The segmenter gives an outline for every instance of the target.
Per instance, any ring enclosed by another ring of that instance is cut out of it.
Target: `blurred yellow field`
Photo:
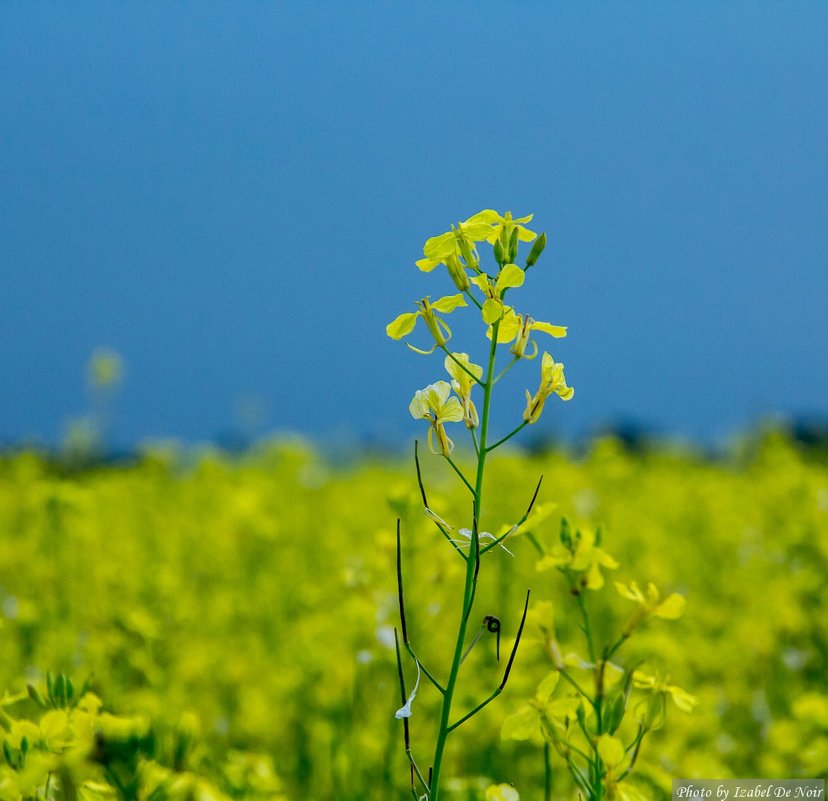
[[[426,517],[410,464],[363,457],[344,467],[330,465],[301,442],[277,443],[237,460],[206,452],[185,467],[165,452],[149,453],[137,463],[69,473],[31,452],[4,457],[0,465],[0,663],[6,760],[0,767],[0,799],[11,801],[50,794],[16,764],[24,732],[30,750],[48,755],[42,775],[75,769],[65,756],[84,736],[79,716],[113,713],[134,735],[150,728],[186,740],[176,766],[156,761],[165,781],[146,769],[134,797],[199,797],[311,800],[404,798],[408,773],[403,752],[393,628],[399,625],[394,571],[396,518],[401,520],[408,626],[422,658],[439,674],[449,650],[464,566]],[[636,785],[651,798],[668,797],[673,777],[815,777],[828,773],[827,603],[828,545],[828,466],[781,436],[770,435],[740,456],[714,462],[666,448],[634,454],[612,439],[596,441],[586,455],[498,453],[485,480],[492,490],[481,528],[519,517],[540,474],[545,475],[539,501],[558,505],[531,533],[544,548],[556,542],[562,514],[575,526],[604,527],[604,546],[620,564],[588,599],[599,630],[622,626],[633,606],[612,585],[655,582],[663,596],[677,591],[687,599],[681,620],[648,620],[627,643],[628,663],[668,678],[699,701],[691,713],[669,703],[665,724],[642,751]],[[544,768],[540,742],[501,740],[501,727],[552,669],[538,630],[553,623],[563,652],[580,647],[577,616],[556,571],[537,571],[538,554],[523,530],[508,540],[510,555],[498,547],[485,554],[478,607],[502,621],[503,650],[511,648],[527,588],[532,588],[531,615],[504,695],[470,722],[464,739],[449,745],[450,797],[474,799],[492,782],[541,787]],[[25,695],[27,682],[44,695],[48,671],[67,675],[78,688],[90,676],[92,696],[57,722]],[[485,639],[469,657],[472,668],[456,699],[459,708],[471,708],[501,681],[493,641]],[[426,455],[430,505],[448,520],[467,514],[467,499],[443,460]],[[411,715],[413,746],[430,737],[439,698],[423,683]],[[113,793],[87,766],[77,785],[84,796]],[[571,794],[567,772],[552,753],[552,779],[556,798]],[[171,784],[170,769],[193,779]]]

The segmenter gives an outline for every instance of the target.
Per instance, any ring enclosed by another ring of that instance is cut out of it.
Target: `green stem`
[[[480,303],[471,292],[469,289],[465,289],[465,293],[468,297],[478,309],[482,309],[482,305]]]
[[[479,448],[475,486],[473,490],[473,517],[471,549],[467,560],[463,596],[463,604],[451,668],[442,701],[441,714],[435,748],[430,785],[430,801],[439,801],[440,782],[443,759],[450,727],[450,719],[453,699],[464,649],[468,621],[472,610],[474,584],[478,568],[479,550],[479,523],[482,506],[482,495],[487,449],[487,441],[499,322],[495,322],[492,328],[492,336],[485,382],[482,384],[484,395],[480,429]],[[476,551],[477,557],[471,557]]]
[[[520,425],[507,435],[499,440],[495,443],[487,448],[488,452],[494,450],[498,447],[503,444],[514,436],[524,428],[528,423],[528,421],[523,421]]]
[[[500,372],[494,380],[494,383],[497,384],[502,377],[508,373],[511,369],[520,359],[520,357],[514,357],[510,363]]]
[[[476,491],[475,489],[466,478],[462,472],[448,455],[444,457],[449,464],[458,476],[473,495],[476,495]]]
[[[447,355],[451,359],[480,386],[484,385],[480,378],[479,378],[450,351],[449,351],[445,345],[442,345],[441,348]]]
[[[479,457],[480,450],[476,433],[474,428],[470,428],[469,431],[470,431],[474,446],[475,454]]]
[[[606,652],[604,658],[608,661],[615,653],[624,643],[629,637],[631,633],[625,632],[621,636]]]
[[[595,705],[592,699],[580,685],[565,669],[557,668],[561,676],[583,697],[592,705]]]
[[[577,596],[578,603],[581,613],[583,621],[583,631],[586,637],[590,662],[595,663],[596,657],[590,624],[583,591],[579,589]]]
[[[543,478],[542,474],[529,505],[525,513],[512,528],[481,549],[481,556],[498,545],[509,536],[517,531],[525,522],[530,514],[538,495]]]

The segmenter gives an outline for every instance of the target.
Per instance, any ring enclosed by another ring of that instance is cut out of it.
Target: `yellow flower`
[[[677,707],[684,712],[692,712],[699,700],[676,685],[669,685],[666,678],[662,679],[659,675],[651,676],[636,670],[633,674],[633,683],[636,688],[648,690],[654,695],[665,697],[669,696]]]
[[[423,248],[425,258],[415,262],[420,271],[429,272],[440,264],[446,264],[453,281],[462,292],[469,287],[469,280],[465,272],[466,268],[478,270],[479,258],[476,252],[475,242],[487,240],[493,230],[489,212],[484,211],[474,215],[465,221],[451,227],[450,231],[428,239]],[[460,261],[461,256],[466,263]]]
[[[626,752],[623,744],[620,739],[606,733],[601,735],[597,738],[596,749],[600,757],[608,769],[613,769],[618,767],[626,758]]]
[[[541,415],[547,397],[553,393],[558,395],[563,400],[570,400],[574,394],[574,389],[567,386],[563,371],[565,366],[561,363],[556,363],[548,353],[544,352],[542,359],[541,372],[541,380],[539,390],[533,397],[526,390],[527,405],[523,415],[524,420],[529,423],[535,423]]]
[[[431,304],[428,296],[417,302],[418,311],[401,314],[386,326],[386,334],[393,339],[398,340],[406,336],[413,331],[418,318],[422,317],[436,344],[428,351],[421,350],[407,343],[409,348],[418,353],[427,355],[433,352],[435,348],[444,346],[451,339],[451,330],[443,320],[437,316],[436,312],[447,314],[459,307],[463,307],[467,305],[465,300],[461,294],[445,296]]]
[[[648,583],[646,597],[635,581],[634,581],[628,586],[620,582],[615,582],[615,587],[620,595],[639,604],[643,616],[653,616],[669,620],[674,620],[679,618],[683,615],[685,607],[685,598],[677,593],[673,593],[662,601],[658,590],[652,582]]]
[[[525,273],[521,268],[514,264],[505,264],[494,281],[484,274],[476,276],[472,281],[481,291],[486,298],[482,306],[481,314],[484,322],[491,326],[495,322],[503,318],[507,311],[511,311],[510,307],[505,306],[502,299],[506,289],[518,287],[524,283]]]
[[[467,353],[455,353],[446,357],[444,364],[447,371],[452,378],[452,387],[459,397],[463,407],[466,427],[472,429],[478,426],[478,415],[475,407],[471,399],[471,390],[476,382],[469,373],[473,374],[477,379],[481,378],[483,370],[481,366],[471,363]]]
[[[433,453],[448,456],[454,448],[452,440],[448,437],[444,429],[444,422],[458,422],[464,419],[463,409],[456,397],[450,396],[451,388],[447,381],[439,381],[416,392],[409,406],[410,413],[416,419],[427,419],[431,424],[428,437],[429,446]],[[433,446],[435,435],[437,440],[437,447]]]
[[[496,212],[491,210],[487,210],[476,216],[485,215],[484,219],[491,222],[494,226],[486,240],[492,244],[500,237],[507,242],[511,236],[513,230],[517,227],[518,233],[518,238],[520,241],[529,242],[536,238],[537,234],[524,227],[523,223],[529,223],[533,218],[533,214],[524,217],[513,219],[512,214],[509,210],[502,216]]]
[[[498,332],[497,343],[501,344],[514,339],[510,352],[517,358],[533,359],[537,355],[538,349],[535,341],[531,340],[533,349],[530,355],[526,355],[526,349],[530,341],[530,336],[533,331],[539,331],[557,338],[565,337],[567,333],[567,327],[534,320],[531,316],[518,314],[512,307],[506,307]],[[491,327],[486,335],[491,339],[492,333]]]
[[[591,530],[578,531],[575,541],[570,548],[563,545],[557,545],[537,563],[536,568],[540,571],[553,567],[557,567],[583,574],[580,581],[581,585],[588,589],[599,590],[604,586],[604,578],[600,568],[617,569],[618,565],[617,561],[602,548],[595,544],[596,536]]]
[[[421,259],[415,262],[416,266],[423,272],[430,272],[440,264],[445,264],[450,276],[458,289],[463,292],[468,289],[470,285],[469,279],[465,271],[466,267],[456,254],[450,254],[442,259],[431,259],[427,258]]]

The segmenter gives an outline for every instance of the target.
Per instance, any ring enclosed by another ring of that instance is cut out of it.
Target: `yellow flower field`
[[[137,743],[150,725],[181,746],[179,756],[142,762],[132,798],[378,799],[409,798],[394,647],[394,627],[399,625],[395,571],[395,523],[401,521],[409,633],[421,657],[437,674],[443,668],[465,566],[424,513],[410,461],[364,456],[334,467],[301,442],[280,442],[236,460],[211,452],[185,460],[160,450],[131,463],[69,472],[31,452],[0,460],[0,685],[5,761],[0,761],[0,800],[52,797],[74,774],[81,797],[117,797],[88,761],[109,735],[91,734],[125,727]],[[545,476],[538,502],[558,504],[530,532],[553,552],[563,514],[575,525],[603,529],[603,546],[619,565],[587,599],[599,628],[618,627],[639,607],[653,618],[634,630],[625,647],[640,673],[633,697],[656,675],[698,702],[666,704],[666,720],[643,748],[635,785],[645,797],[667,798],[673,777],[815,777],[828,775],[828,465],[778,435],[769,435],[737,457],[712,461],[667,447],[633,455],[611,438],[595,442],[584,456],[503,452],[492,457],[486,485],[494,486],[481,528],[521,516],[540,473]],[[452,798],[510,797],[512,784],[527,798],[544,783],[541,741],[501,739],[503,721],[519,710],[552,668],[539,631],[553,627],[562,652],[579,649],[575,609],[554,570],[537,570],[538,552],[522,531],[487,553],[478,606],[502,621],[502,653],[509,654],[528,587],[533,591],[529,617],[509,683],[501,697],[471,721],[462,743],[450,743],[447,754]],[[463,519],[468,499],[443,459],[421,451],[432,506],[445,519]],[[481,640],[455,702],[468,710],[498,685],[502,672],[492,639]],[[56,703],[63,712],[44,711],[28,697],[26,684],[45,695],[47,671],[70,678],[76,689],[91,679],[83,701]],[[422,682],[412,707],[413,747],[439,708],[433,688]],[[554,797],[572,796],[566,769],[551,756]],[[671,593],[685,597],[681,619]],[[607,737],[602,752],[612,754],[617,744]],[[50,787],[37,777],[64,777]],[[646,596],[651,581],[661,594]],[[30,755],[20,756],[24,735]]]

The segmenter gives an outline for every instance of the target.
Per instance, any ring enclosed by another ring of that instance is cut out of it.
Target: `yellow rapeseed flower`
[[[458,422],[464,419],[463,409],[458,399],[454,396],[450,396],[451,388],[447,381],[438,381],[416,392],[409,406],[410,413],[416,419],[427,419],[431,424],[428,437],[429,446],[433,453],[445,456],[450,454],[454,446],[452,441],[447,435],[444,428],[444,422]],[[434,440],[435,435],[437,440],[437,446],[435,449]]]
[[[525,273],[520,267],[514,264],[505,264],[494,281],[484,274],[477,275],[472,281],[481,291],[486,299],[483,304],[481,312],[484,322],[490,325],[501,319],[510,307],[505,306],[502,299],[506,289],[520,287],[524,283]]]
[[[550,354],[545,351],[542,358],[540,387],[533,397],[528,390],[526,391],[527,405],[522,418],[530,424],[535,423],[539,418],[543,410],[547,397],[553,393],[558,395],[563,400],[570,400],[574,394],[574,389],[566,384],[564,373],[564,364],[556,363]]]
[[[386,334],[393,339],[398,340],[403,338],[413,331],[418,318],[422,318],[433,338],[435,343],[430,350],[426,351],[417,348],[407,343],[409,348],[418,353],[427,355],[433,352],[435,348],[444,346],[451,338],[451,330],[443,320],[438,316],[437,312],[445,314],[449,313],[456,309],[467,305],[462,293],[443,297],[431,304],[428,296],[417,302],[418,311],[401,314],[386,326]]]
[[[533,359],[537,355],[538,349],[534,340],[530,340],[530,335],[536,330],[557,338],[567,337],[567,327],[536,320],[528,315],[519,314],[511,307],[506,307],[499,327],[497,340],[499,344],[514,340],[510,352],[517,358]],[[526,350],[530,341],[533,349],[527,356]],[[490,326],[487,336],[491,339],[492,331]]]
[[[477,427],[479,421],[476,409],[471,399],[471,390],[476,382],[469,373],[473,374],[477,379],[481,378],[483,371],[481,366],[471,363],[467,353],[454,353],[450,356],[447,356],[444,362],[445,368],[452,378],[452,387],[459,397],[464,411],[464,420],[466,427],[472,429]]]
[[[581,583],[586,589],[599,590],[604,586],[604,578],[600,568],[617,569],[618,565],[617,561],[602,548],[596,544],[596,537],[593,531],[587,529],[579,532],[573,547],[568,548],[561,544],[555,546],[537,563],[536,568],[540,571],[555,567],[583,574]]]
[[[638,603],[644,616],[653,616],[669,620],[674,620],[680,618],[684,612],[685,606],[685,598],[677,593],[673,593],[661,601],[659,590],[652,582],[648,583],[646,595],[640,589],[637,582],[633,581],[628,586],[620,582],[615,583],[616,589],[621,596]]]
[[[469,280],[465,272],[466,268],[479,271],[479,258],[476,252],[476,242],[487,240],[493,229],[489,213],[485,211],[472,216],[464,222],[460,222],[449,231],[428,239],[423,248],[425,258],[418,260],[415,265],[422,271],[429,272],[440,264],[445,264],[454,283],[463,292],[469,287]],[[459,260],[463,257],[465,264]]]
[[[654,695],[669,696],[677,707],[684,712],[692,712],[699,700],[678,686],[668,684],[667,679],[658,675],[654,676],[648,675],[636,670],[633,674],[633,683],[636,688],[648,690]]]
[[[524,223],[532,222],[533,214],[518,218],[514,218],[509,210],[503,216],[492,210],[487,210],[477,215],[494,225],[487,239],[491,245],[502,235],[506,241],[510,238],[513,230],[517,228],[519,241],[530,242],[536,238],[537,234],[524,227]]]

